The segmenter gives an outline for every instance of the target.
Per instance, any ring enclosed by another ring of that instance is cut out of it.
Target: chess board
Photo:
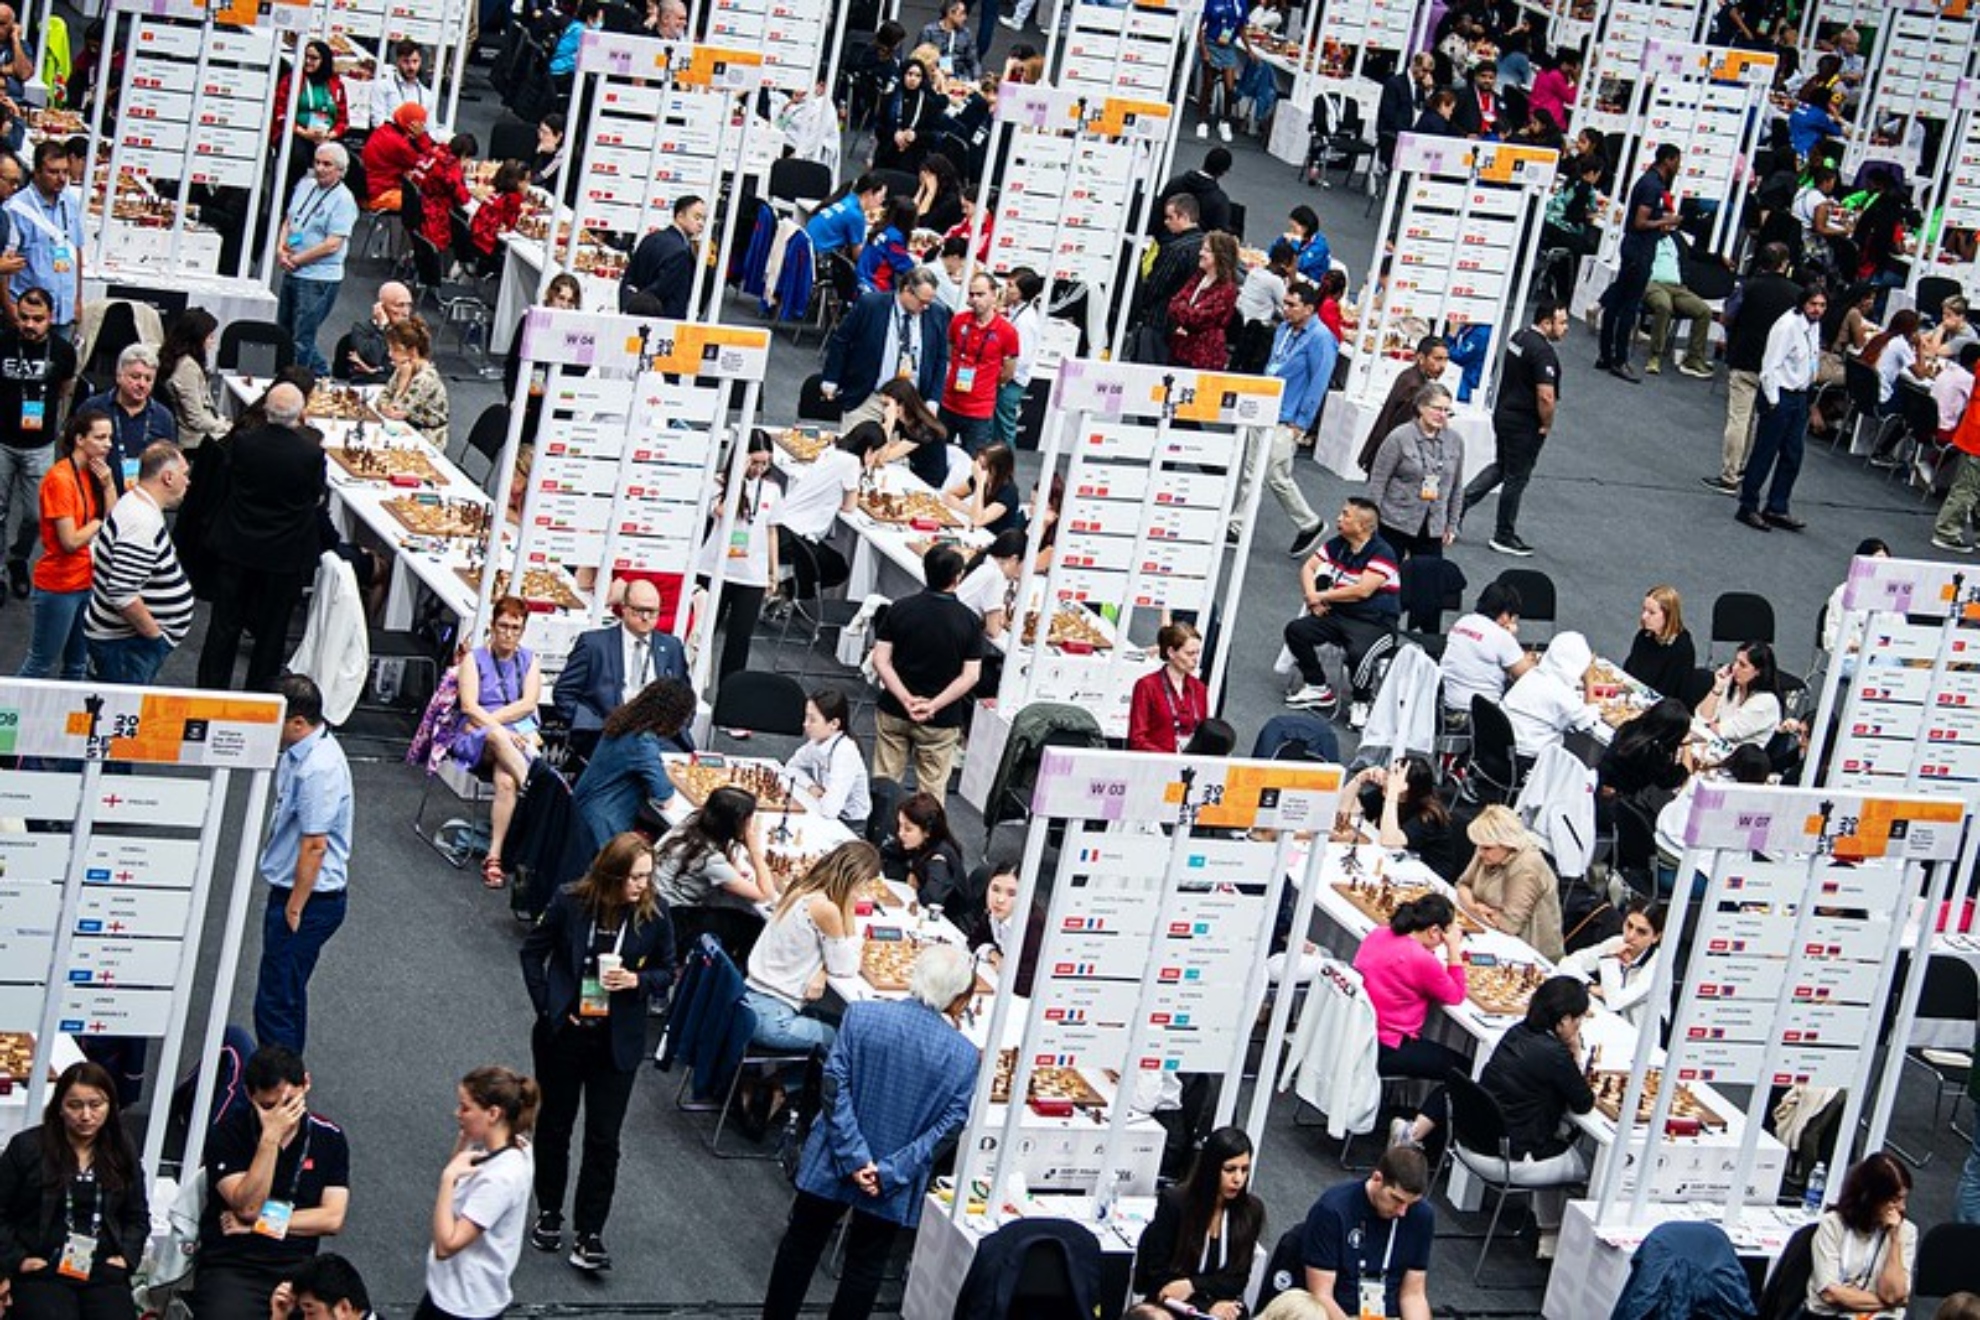
[[[871,902],[876,912],[888,912],[901,906],[902,900],[883,878],[875,877],[865,882],[853,892],[855,902],[864,901]]]
[[[1047,635],[1047,644],[1051,646],[1063,646],[1069,643],[1083,644],[1094,650],[1112,650],[1113,642],[1099,626],[1093,615],[1083,608],[1074,607],[1057,611],[1053,616]],[[1039,612],[1034,610],[1027,613],[1022,634],[1022,642],[1026,645],[1035,645]]]
[[[931,521],[941,527],[951,528],[964,526],[963,519],[943,504],[938,496],[925,491],[907,492],[863,492],[858,500],[860,509],[876,521],[893,524],[907,524],[919,521]]]
[[[799,463],[811,463],[832,447],[838,439],[838,433],[811,427],[793,427],[774,432],[773,437],[777,446]]]
[[[321,420],[359,421],[368,424],[378,424],[383,420],[357,390],[351,387],[319,384],[310,394],[306,407],[306,416]]]
[[[1612,728],[1618,728],[1634,719],[1656,702],[1659,697],[1606,659],[1596,658],[1584,673],[1590,695],[1605,722]]]
[[[30,1032],[0,1032],[0,1081],[9,1086],[16,1083],[25,1084],[31,1079],[34,1060],[34,1038]]]
[[[773,844],[765,844],[765,863],[780,889],[807,876],[811,870],[825,855],[824,851],[799,851]]]
[[[910,938],[888,940],[868,938],[863,942],[860,975],[874,990],[886,993],[905,994],[909,988],[909,976],[922,948],[921,941]],[[975,981],[975,994],[988,994],[993,988],[979,975]]]
[[[1433,892],[1429,885],[1400,883],[1388,878],[1375,879],[1358,876],[1348,881],[1334,884],[1333,888],[1357,910],[1380,925],[1387,925],[1397,908]],[[1484,928],[1478,921],[1460,910],[1458,916],[1461,928],[1469,934],[1481,933]]]
[[[52,137],[69,137],[85,134],[90,130],[86,117],[78,111],[42,108],[28,110],[27,115],[29,126],[41,134]]]
[[[1523,1017],[1533,993],[1548,977],[1545,969],[1534,963],[1502,961],[1490,966],[1467,965],[1467,996],[1474,1005],[1486,1012],[1494,1015]]]
[[[1723,1132],[1728,1126],[1727,1120],[1699,1099],[1688,1083],[1680,1082],[1671,1103],[1668,1118],[1694,1120],[1702,1130]],[[1623,1071],[1596,1070],[1588,1079],[1594,1093],[1596,1109],[1613,1122],[1618,1122],[1629,1074]],[[1638,1105],[1637,1122],[1648,1123],[1661,1085],[1661,1069],[1650,1069]]]
[[[600,246],[584,244],[582,235],[573,260],[573,267],[576,272],[591,275],[603,279],[618,279],[623,276],[626,262],[623,255],[612,249]]]
[[[1105,1100],[1077,1069],[1057,1066],[1041,1067],[1035,1066],[1028,1081],[1028,1101],[1047,1100],[1066,1101],[1079,1108],[1105,1109]],[[1016,1049],[1000,1050],[991,1093],[992,1104],[1008,1104],[1016,1063]]]
[[[489,514],[486,506],[467,500],[429,502],[407,497],[398,497],[384,502],[382,508],[413,535],[446,539],[479,539],[486,530]]]
[[[546,603],[558,609],[576,612],[585,609],[585,602],[559,572],[544,568],[529,568],[524,572],[522,597],[526,603]],[[470,587],[478,591],[481,583],[481,570],[471,567],[456,567],[456,575]],[[508,569],[497,570],[493,596],[498,599],[509,593],[510,575]]]
[[[784,811],[788,805],[791,811],[801,813],[807,809],[801,799],[789,795],[779,767],[769,762],[749,761],[715,764],[699,759],[691,759],[685,762],[675,761],[668,763],[668,776],[675,786],[698,809],[716,789],[726,786],[742,788],[756,796],[760,811]]]
[[[419,448],[381,445],[366,445],[362,447],[333,447],[325,450],[329,457],[346,475],[354,479],[389,482],[396,478],[410,477],[422,482],[435,485],[444,484],[443,479],[426,453]]]

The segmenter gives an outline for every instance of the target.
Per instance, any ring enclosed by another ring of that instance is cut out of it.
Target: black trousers
[[[535,1190],[539,1211],[561,1213],[569,1174],[570,1150],[579,1108],[583,1103],[585,1131],[572,1220],[577,1235],[601,1234],[610,1213],[620,1155],[620,1134],[637,1072],[620,1070],[614,1062],[607,1026],[581,1027],[566,1023],[561,1030],[539,1021],[532,1033],[532,1055],[542,1097],[535,1142]]]
[[[1652,264],[1649,258],[1635,259],[1624,256],[1614,282],[1603,296],[1598,351],[1599,365],[1603,367],[1628,363],[1632,340],[1650,278]]]
[[[1395,646],[1394,626],[1355,619],[1345,619],[1332,612],[1322,616],[1304,615],[1285,626],[1284,638],[1306,683],[1318,685],[1326,684],[1326,673],[1317,653],[1322,645],[1339,645],[1345,650],[1352,696],[1355,700],[1371,699],[1373,662]]]
[[[296,1262],[292,1260],[259,1261],[228,1260],[220,1262],[202,1262],[198,1268],[188,1306],[199,1320],[267,1320],[271,1294],[293,1271]],[[130,1297],[126,1289],[122,1312],[115,1320],[130,1320]]]
[[[434,1304],[429,1293],[423,1295],[415,1311],[413,1320],[496,1320],[496,1317],[459,1317],[443,1310]],[[506,1310],[496,1315],[506,1314]]]
[[[13,1278],[10,1320],[131,1320],[132,1308],[130,1271],[96,1261],[87,1282],[60,1277],[51,1258],[49,1265],[37,1273]],[[262,1316],[267,1314],[267,1298],[263,1296]],[[101,1243],[97,1254],[103,1255]]]
[[[1501,539],[1515,535],[1524,492],[1529,483],[1545,439],[1537,430],[1499,428],[1495,430],[1496,452],[1495,461],[1480,472],[1466,488],[1464,494],[1465,506],[1469,508],[1497,487],[1503,486],[1496,511],[1495,536]]]
[[[1404,561],[1413,558],[1443,559],[1443,538],[1439,535],[1406,532],[1385,523],[1381,527],[1381,535]],[[1408,616],[1408,626],[1414,631],[1427,634],[1440,634],[1441,610],[1437,593],[1434,589],[1421,592],[1413,599],[1405,592],[1404,606]]]
[[[718,680],[747,667],[755,629],[766,595],[766,588],[745,586],[725,581],[718,610],[718,622],[725,622],[721,658],[715,670]],[[697,583],[704,591],[711,586],[710,578],[697,576]]]
[[[833,1229],[850,1210],[851,1220],[846,1237],[842,1275],[827,1320],[866,1320],[873,1310],[884,1269],[898,1226],[838,1202],[799,1190],[791,1210],[786,1231],[775,1256],[762,1313],[763,1320],[796,1320]]]
[[[243,629],[253,632],[245,691],[267,691],[281,673],[287,650],[287,629],[309,579],[307,575],[286,570],[267,571],[216,558],[213,568],[214,583],[213,608],[197,671],[198,686],[211,690],[230,690]]]
[[[1449,1046],[1419,1037],[1407,1037],[1398,1046],[1378,1045],[1378,1073],[1384,1077],[1405,1077],[1442,1083],[1454,1067],[1469,1074],[1470,1062],[1464,1055]]]

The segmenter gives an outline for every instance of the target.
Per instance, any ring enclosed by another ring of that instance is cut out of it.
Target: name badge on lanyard
[[[956,374],[955,387],[959,393],[968,394],[973,392],[976,370],[975,366],[958,366]]]
[[[21,430],[26,433],[40,433],[44,428],[46,417],[46,402],[39,398],[29,398],[24,395],[21,407]]]
[[[74,253],[71,244],[65,240],[56,244],[53,250],[53,269],[56,274],[68,274],[74,271]]]

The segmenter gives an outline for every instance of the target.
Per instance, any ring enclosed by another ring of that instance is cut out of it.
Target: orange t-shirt
[[[65,458],[53,465],[39,487],[39,507],[44,553],[34,567],[33,584],[48,592],[74,592],[91,588],[92,559],[87,545],[71,553],[62,549],[56,535],[55,519],[68,516],[76,529],[105,517],[102,490]]]

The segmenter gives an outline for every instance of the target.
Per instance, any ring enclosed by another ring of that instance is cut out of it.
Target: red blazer
[[[1127,743],[1129,750],[1177,753],[1208,714],[1208,687],[1194,675],[1186,677],[1181,701],[1175,701],[1175,691],[1167,682],[1164,666],[1140,678],[1132,689]]]
[[[1238,289],[1236,281],[1220,280],[1192,300],[1201,278],[1200,274],[1188,280],[1169,302],[1170,354],[1175,365],[1197,369],[1222,370],[1228,366],[1229,354],[1226,331],[1234,312]]]
[[[519,191],[514,193],[490,195],[475,212],[470,223],[470,235],[474,248],[483,255],[491,255],[495,252],[501,233],[515,228],[521,217],[525,201],[525,194]]]
[[[410,173],[409,179],[420,189],[423,235],[438,249],[446,251],[452,243],[451,210],[454,206],[465,206],[470,199],[461,162],[445,144],[434,143]]]

